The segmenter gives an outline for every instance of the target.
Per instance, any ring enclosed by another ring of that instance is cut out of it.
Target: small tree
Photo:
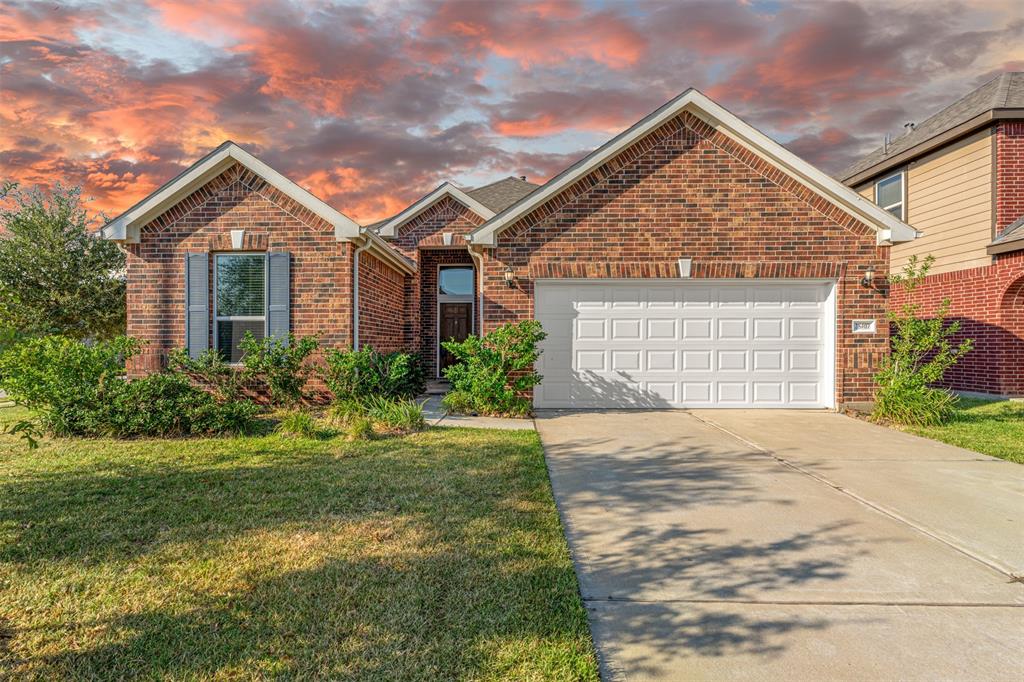
[[[57,183],[48,193],[39,189],[23,190],[14,184],[6,184],[0,192],[0,320],[8,335],[27,336],[57,334],[76,339],[97,338],[106,340],[124,332],[125,321],[125,257],[115,243],[99,238],[94,232],[102,216],[89,216],[78,188],[69,188]]]
[[[950,299],[944,299],[933,314],[927,317],[922,316],[922,305],[913,301],[913,293],[926,277],[934,261],[934,257],[930,255],[920,262],[916,256],[911,257],[902,274],[890,276],[891,283],[902,287],[908,299],[898,310],[886,313],[893,332],[891,352],[882,362],[875,380],[878,385],[873,415],[875,419],[906,425],[927,425],[941,423],[951,415],[957,399],[951,391],[933,387],[945,377],[945,372],[973,347],[972,339],[964,339],[956,346],[953,342],[961,327],[958,321],[946,322],[950,307]]]

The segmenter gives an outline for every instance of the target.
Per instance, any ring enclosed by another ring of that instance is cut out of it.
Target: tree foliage
[[[48,192],[37,188],[26,190],[9,183],[0,190],[0,326],[6,333],[21,336],[56,334],[75,339],[111,338],[123,332],[125,324],[125,257],[115,243],[101,239],[94,232],[102,216],[89,214],[78,187],[66,187],[57,182]]]

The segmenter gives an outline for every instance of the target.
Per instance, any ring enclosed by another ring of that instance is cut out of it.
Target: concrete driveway
[[[1024,680],[1024,586],[1012,576],[1024,573],[1024,467],[825,412],[755,411],[659,411],[585,412],[541,411],[536,422],[547,456],[555,495],[566,528],[606,680],[790,679]]]

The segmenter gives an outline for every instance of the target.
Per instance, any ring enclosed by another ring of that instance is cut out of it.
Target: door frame
[[[840,318],[838,308],[840,288],[845,282],[835,278],[669,278],[538,278],[534,280],[534,288],[531,300],[531,319],[537,319],[536,302],[538,291],[543,285],[578,285],[583,284],[610,285],[664,283],[685,286],[712,286],[716,284],[752,286],[757,283],[818,285],[827,287],[824,302],[823,322],[826,334],[823,344],[825,366],[832,369],[823,371],[823,398],[821,407],[808,409],[836,409],[839,402],[837,392],[840,368],[838,364],[840,338],[842,331],[838,326]],[[772,407],[752,407],[740,409],[779,409]],[[536,390],[534,390],[534,404],[536,400]]]
[[[440,270],[449,268],[471,269],[475,291],[476,278],[478,273],[474,264],[443,264],[436,264],[435,279],[436,300],[435,309],[435,378],[442,378],[440,363],[441,347],[441,306],[445,303],[455,303],[470,304],[469,334],[474,335],[476,313],[475,294],[461,295],[440,294]]]

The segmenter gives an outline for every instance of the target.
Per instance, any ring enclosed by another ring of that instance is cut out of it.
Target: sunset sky
[[[366,6],[357,3],[184,1],[0,2],[0,179],[47,185],[57,180],[82,185],[96,207],[113,217],[227,138],[236,141],[338,209],[363,223],[391,214],[446,179],[471,186],[515,174],[539,183],[679,92],[692,85],[826,171],[836,171],[910,121],[918,121],[1003,70],[1024,70],[1024,11],[1020,0],[963,3],[687,1],[671,2],[381,2]]]

